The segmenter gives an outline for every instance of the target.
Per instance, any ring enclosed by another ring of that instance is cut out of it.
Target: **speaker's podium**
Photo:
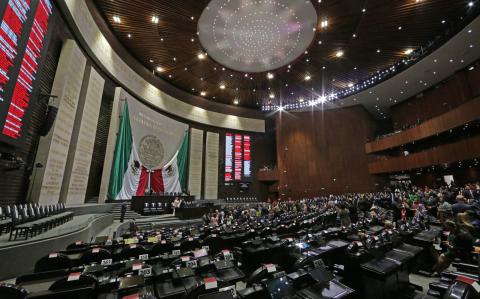
[[[140,196],[133,196],[131,202],[131,209],[136,212],[142,215],[155,215],[167,213],[172,213],[172,204],[175,198],[181,199],[185,202],[191,202],[195,200],[194,196],[188,195],[183,195],[177,194],[171,193],[173,194],[156,194]]]

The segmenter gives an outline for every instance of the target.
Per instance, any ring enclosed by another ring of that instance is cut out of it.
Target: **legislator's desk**
[[[220,209],[222,207],[219,205],[216,206],[212,205],[198,205],[193,207],[179,208],[175,210],[175,216],[181,220],[192,219],[202,218],[203,215],[216,209]]]
[[[164,207],[167,203],[171,208],[171,203],[177,198],[182,199],[186,202],[190,202],[195,200],[194,196],[167,195],[148,195],[144,196],[133,196],[131,203],[131,209],[138,213],[143,214],[143,210],[146,203],[161,203]]]

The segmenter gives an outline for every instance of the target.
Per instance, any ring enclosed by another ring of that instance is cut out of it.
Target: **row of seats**
[[[247,264],[245,260],[240,261],[241,252],[236,248],[246,241],[261,237],[266,237],[275,230],[266,228],[269,224],[259,222],[233,226],[229,229],[222,227],[206,226],[202,225],[178,228],[164,228],[153,231],[142,232],[113,239],[106,237],[99,237],[93,243],[75,242],[62,251],[53,252],[36,262],[34,273],[18,277],[15,285],[0,286],[0,298],[7,298],[71,298],[122,298],[126,296],[138,294],[147,298],[211,298],[222,295],[218,298],[233,298],[230,289],[234,289],[237,282],[246,282],[250,287],[267,277],[273,279],[272,275],[277,272],[287,281],[286,275],[278,264],[274,273],[272,266],[258,265],[258,271],[249,271],[249,275],[245,275],[242,264]],[[291,223],[287,229],[293,233],[297,230],[307,228],[310,224],[304,221],[315,216],[314,214],[301,216],[292,214],[282,218]],[[3,297],[7,288],[18,297]],[[331,222],[335,218],[335,214],[321,216]],[[298,219],[299,223],[293,223],[294,219]],[[281,227],[279,221],[275,226]],[[249,296],[248,291],[243,295]],[[296,243],[291,240],[290,245]]]
[[[199,225],[176,228],[164,228],[123,235],[119,238],[99,237],[93,243],[75,242],[62,251],[52,253],[39,260],[35,266],[35,272],[17,278],[16,285],[0,287],[0,298],[25,298],[21,294],[27,294],[29,298],[125,298],[182,298],[187,299],[232,298],[227,291],[234,288],[237,298],[249,299],[262,298],[297,298],[306,299],[329,298],[408,298],[410,288],[409,273],[418,272],[434,241],[441,231],[438,227],[430,227],[422,223],[410,223],[399,225],[397,229],[384,229],[365,218],[347,227],[338,226],[337,213],[328,210],[312,212],[285,212],[272,220],[266,217],[235,222],[229,226],[217,226]],[[2,297],[6,288],[17,290],[20,297]]]
[[[43,232],[47,231],[72,219],[73,217],[73,212],[67,212],[64,204],[62,203],[47,205],[42,205],[29,203],[28,204],[0,207],[0,234],[4,232],[10,232],[9,240],[15,240],[19,237],[23,237],[27,239]]]
[[[258,201],[257,197],[227,197],[226,199],[225,197],[225,202],[228,203],[257,203]]]

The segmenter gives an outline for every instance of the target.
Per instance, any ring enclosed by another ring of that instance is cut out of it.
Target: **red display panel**
[[[231,182],[233,179],[233,160],[232,156],[233,150],[233,135],[229,133],[226,134],[225,145],[225,177],[224,175],[225,182]]]
[[[235,134],[234,151],[234,179],[239,182],[242,178],[242,167],[243,169],[242,160],[242,135],[238,134]]]
[[[4,8],[0,3],[0,11],[5,10],[1,20],[0,31],[0,139],[16,146],[23,139],[32,95],[39,67],[42,52],[45,45],[50,18],[53,12],[53,5],[51,0],[7,0]]]
[[[251,143],[250,136],[248,135],[244,135],[243,138],[243,157],[244,179],[250,178],[251,176]]]
[[[18,44],[23,32],[25,31],[24,26],[27,19],[27,14],[30,9],[30,0],[19,1],[9,0],[6,4],[5,11],[0,24],[0,101],[5,102],[6,100],[5,93],[7,85],[11,80],[10,75],[10,71],[13,66],[18,53]]]
[[[252,182],[252,154],[251,135],[244,134],[225,133],[225,156],[224,179],[226,185],[233,185],[237,182]]]

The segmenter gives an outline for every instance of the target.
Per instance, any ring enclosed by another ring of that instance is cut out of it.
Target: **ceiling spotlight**
[[[118,15],[114,15],[113,17],[113,21],[116,23],[121,23],[121,20],[119,16]]]
[[[305,102],[304,101],[304,98],[299,98],[298,102],[299,101],[301,103]]]
[[[348,86],[350,88],[354,86],[354,84],[353,83],[349,83]]]
[[[474,66],[470,66],[468,70],[471,71],[475,69],[475,67]]]
[[[474,3],[475,2],[472,1],[468,2],[468,6],[471,7],[475,6],[474,5]]]
[[[365,13],[366,11],[365,7],[364,9],[363,7],[362,12]]]
[[[226,87],[224,84],[221,84],[220,87],[220,89],[224,90]]]
[[[201,53],[199,54],[197,55],[199,56],[197,56],[199,60],[201,60],[205,59],[206,55],[207,54]]]
[[[328,19],[325,18],[325,19],[321,21],[320,26],[321,28],[325,28],[328,27]]]
[[[324,96],[320,96],[318,99],[319,102],[323,104],[326,102],[326,97]]]
[[[400,26],[399,25],[398,30],[402,30],[403,28],[404,27]]]
[[[270,81],[271,80],[274,78],[274,74],[272,73],[267,73],[267,77]]]
[[[201,91],[200,95],[204,97],[208,94],[204,91]]]
[[[381,51],[382,50],[378,49],[377,48],[376,53],[380,53]]]
[[[160,66],[159,65],[156,69],[157,72],[164,72],[164,68],[163,68]]]
[[[306,80],[304,81],[310,81],[311,80],[311,76],[309,75],[305,75],[304,79]]]
[[[345,53],[341,50],[340,50],[336,52],[335,55],[338,59],[339,58],[343,56],[344,54]]]
[[[153,15],[151,19],[151,22],[155,24],[158,24],[159,22],[159,17],[155,15]]]
[[[278,111],[283,111],[284,109],[284,107],[282,106],[278,106]]]
[[[133,37],[132,36],[130,33],[126,36],[129,38]]]
[[[404,53],[406,55],[410,55],[413,51],[413,49],[409,48],[405,50]]]
[[[275,97],[276,96],[272,93],[270,93],[269,96],[270,99],[274,99]]]
[[[236,105],[240,104],[239,103],[239,101],[236,97],[236,99],[234,99],[233,103]]]

